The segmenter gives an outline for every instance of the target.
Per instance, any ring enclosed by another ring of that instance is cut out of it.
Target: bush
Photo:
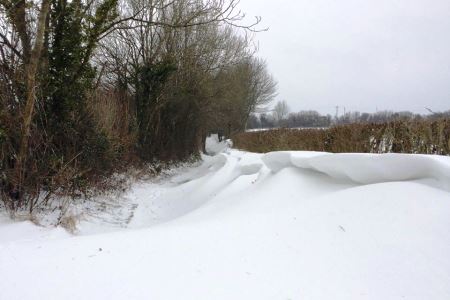
[[[445,119],[431,121],[424,120],[418,121],[398,121],[381,124],[356,124],[337,126],[326,129],[278,129],[266,131],[240,133],[233,136],[233,140],[235,147],[243,150],[262,153],[266,152],[291,150],[308,151],[324,151],[336,153],[406,153],[450,155],[450,119]]]

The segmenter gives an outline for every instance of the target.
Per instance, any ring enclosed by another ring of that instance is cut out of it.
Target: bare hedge
[[[278,129],[266,131],[239,133],[233,136],[233,141],[236,148],[253,152],[264,152],[290,150],[307,151],[323,151],[335,153],[405,153],[450,155],[450,118],[432,121],[427,120],[419,121],[397,121],[381,124],[354,124],[337,126],[325,129]]]

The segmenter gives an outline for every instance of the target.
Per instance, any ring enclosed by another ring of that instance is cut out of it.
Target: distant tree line
[[[271,112],[265,113],[251,114],[248,120],[247,129],[287,128],[327,128],[336,125],[359,124],[357,123],[367,124],[371,123],[376,124],[380,124],[395,121],[431,120],[436,120],[444,118],[450,118],[450,111],[442,112],[432,112],[426,115],[417,114],[407,111],[400,112],[386,111],[381,111],[374,113],[348,112],[340,116],[323,115],[316,111],[312,110],[296,112],[289,112],[289,108],[284,101],[279,101]]]
[[[32,208],[48,202],[49,197],[56,193],[74,195],[106,179],[114,172],[130,165],[148,162],[183,160],[201,151],[207,132],[220,128],[230,131],[244,130],[252,112],[270,102],[275,95],[276,83],[268,72],[264,61],[256,57],[254,48],[246,32],[258,30],[259,18],[252,24],[242,25],[244,15],[238,9],[238,0],[35,0],[0,0],[0,188],[2,199],[10,209]]]

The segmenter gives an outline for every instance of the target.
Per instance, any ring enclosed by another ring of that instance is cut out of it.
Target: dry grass
[[[126,153],[131,153],[137,138],[134,130],[133,129],[134,124],[131,118],[132,114],[131,102],[127,94],[112,90],[97,89],[88,100],[88,108],[97,124],[98,129],[106,135],[111,144],[111,151]]]
[[[75,234],[78,230],[78,225],[82,218],[82,215],[66,215],[61,218],[58,225],[62,227],[68,231],[70,233]]]
[[[450,155],[450,119],[443,119],[435,121],[399,121],[382,124],[355,124],[338,126],[327,129],[280,129],[267,131],[239,133],[232,138],[236,148],[248,151],[261,153],[273,151],[293,150],[306,151],[323,151],[337,153],[412,153]]]

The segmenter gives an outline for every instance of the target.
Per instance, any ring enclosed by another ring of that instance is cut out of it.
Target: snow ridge
[[[203,164],[184,169],[165,182],[137,182],[125,196],[136,206],[132,219],[122,231],[102,230],[101,225],[85,221],[78,235],[70,235],[59,229],[45,229],[26,223],[0,222],[0,299],[129,299],[198,300],[258,299],[365,300],[377,299],[450,300],[450,194],[448,188],[450,157],[411,155],[336,154],[311,152],[274,152],[263,155],[224,148],[217,156],[203,156]],[[34,280],[28,280],[26,288],[21,288],[19,279],[31,275]]]
[[[361,184],[371,184],[387,182],[427,179],[432,179],[437,182],[439,187],[450,192],[450,166],[448,158],[444,157],[425,155],[395,154],[367,154],[351,153],[337,154],[314,152],[292,152],[274,152],[265,154],[262,158],[266,166],[274,172],[278,172],[284,168],[291,167],[297,167],[303,169],[307,169],[323,173],[340,180],[347,180]]]

